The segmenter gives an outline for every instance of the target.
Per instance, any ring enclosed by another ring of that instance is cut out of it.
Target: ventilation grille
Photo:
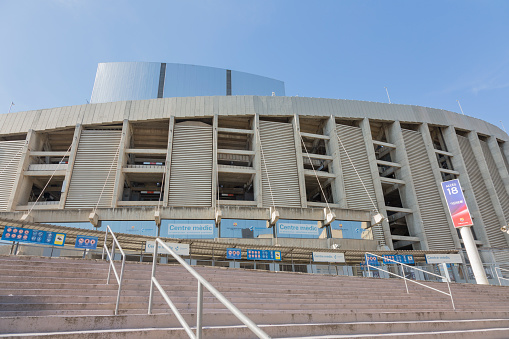
[[[339,147],[339,151],[348,208],[354,209],[375,210],[376,196],[367,152],[361,128],[346,125],[336,124],[336,131],[341,141]],[[381,225],[378,225],[373,228],[373,232],[375,239],[385,244]],[[348,156],[341,145],[341,142],[346,149]],[[352,166],[351,159],[354,166]]]
[[[468,138],[458,135],[458,139],[460,147],[471,183],[473,188],[474,194],[484,225],[479,225],[474,221],[477,227],[484,227],[491,247],[507,247],[507,243],[502,232],[499,230],[500,224],[491,201],[489,193],[484,183],[484,181],[476,160]]]
[[[292,124],[266,121],[260,121],[260,132],[261,146],[263,153],[261,160],[262,184],[262,194],[263,206],[268,207],[273,206],[271,194],[271,187],[275,206],[287,207],[301,207],[299,181],[296,158],[294,133]]]
[[[480,140],[481,147],[488,167],[488,169],[498,197],[506,220],[509,221],[509,196],[505,188],[505,185],[501,177],[492,154],[486,141]]]
[[[21,157],[22,151],[25,144],[25,139],[20,141],[0,141],[0,211],[7,211],[8,204],[15,180],[17,171]]]
[[[208,207],[212,206],[212,178],[213,144],[213,132],[212,127],[204,124],[201,126],[189,126],[176,124],[174,129],[173,142],[169,188],[169,204],[173,206],[199,206]]]
[[[403,135],[408,158],[413,182],[422,221],[428,244],[429,250],[449,250],[455,248],[447,216],[441,198],[441,193],[437,184],[421,133],[419,132],[403,129]]]
[[[97,205],[100,208],[108,208],[112,206],[114,191],[114,187],[118,157],[118,150],[121,138],[121,130],[83,130],[80,138],[65,206],[67,208],[93,208]]]

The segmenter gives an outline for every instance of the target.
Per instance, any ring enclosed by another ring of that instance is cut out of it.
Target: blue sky
[[[486,120],[501,127],[501,120],[509,132],[509,1],[407,1],[301,1],[295,0],[259,1],[207,1],[33,0],[0,0],[0,113],[6,113],[13,100],[13,112],[86,103],[90,98],[98,62],[119,61],[157,61],[195,64],[225,68],[267,76],[285,81],[287,95],[387,102],[386,86],[393,103],[420,105],[459,112],[458,99],[465,114]]]

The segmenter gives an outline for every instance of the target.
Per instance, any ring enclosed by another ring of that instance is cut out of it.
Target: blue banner
[[[38,244],[51,245],[63,247],[65,243],[66,235],[65,233],[44,231],[39,230],[35,230],[23,228],[6,226],[4,229],[1,240],[10,241],[15,241],[27,243],[33,243]]]
[[[98,237],[90,236],[77,235],[75,244],[75,248],[88,249],[97,249]]]
[[[414,259],[413,255],[382,255],[384,264],[394,264],[398,263],[409,264],[414,264]]]
[[[226,257],[228,259],[241,259],[241,249],[235,248],[227,248]]]
[[[248,249],[247,252],[247,259],[250,260],[266,260],[277,261],[281,261],[281,251],[265,250],[260,250]]]

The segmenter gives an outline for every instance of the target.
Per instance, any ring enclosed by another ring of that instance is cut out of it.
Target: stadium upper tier
[[[340,220],[367,223],[370,213],[380,212],[388,218],[373,228],[372,238],[392,249],[439,250],[461,249],[461,241],[448,215],[448,208],[440,187],[442,181],[459,178],[474,221],[475,237],[481,247],[506,250],[509,243],[499,228],[509,220],[509,136],[497,127],[479,119],[443,110],[415,106],[344,100],[271,96],[222,96],[162,98],[82,105],[0,115],[0,210],[2,215],[15,219],[30,209],[35,221],[52,222],[87,221],[91,211],[96,211],[99,220],[152,220],[155,207],[160,205],[161,217],[169,235],[185,234],[191,228],[210,233],[210,237],[232,235],[238,230],[238,237],[292,237],[317,239],[344,236],[350,231],[353,239],[368,239],[365,227],[353,226],[347,230],[345,222],[326,230],[319,228],[324,208],[334,210]],[[280,217],[290,221],[278,223],[276,231],[261,232],[270,216],[270,206],[280,210]],[[218,231],[209,225],[217,209],[222,209],[224,218]],[[227,222],[229,218],[263,221],[259,226],[242,229],[240,221]],[[182,219],[200,221],[192,226],[171,223]],[[502,262],[502,252],[493,252],[494,258]]]
[[[128,100],[139,100],[174,97],[213,96],[238,95],[285,96],[284,82],[266,77],[243,72],[211,67],[184,64],[149,62],[113,62],[111,63],[100,63],[97,70],[95,82],[91,98],[91,103],[101,103]]]

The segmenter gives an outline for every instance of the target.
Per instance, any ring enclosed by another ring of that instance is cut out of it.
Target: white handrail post
[[[401,270],[402,272],[402,276],[404,279],[406,289],[407,293],[408,294],[409,294],[408,285],[406,280],[407,280],[404,269],[403,265],[400,263]]]
[[[108,276],[107,280],[107,284],[109,284],[110,280],[111,272],[112,265],[114,265],[115,249],[115,243],[113,240],[112,246],[112,250],[110,256],[110,262]]]
[[[198,339],[202,339],[202,327],[203,307],[203,286],[200,281],[198,281],[197,302],[197,315],[196,334],[196,338]]]
[[[148,314],[152,313],[153,296],[154,290],[154,281],[155,277],[157,260],[159,243],[159,238],[156,238],[155,243],[153,257],[153,263],[151,276],[151,280],[149,297],[149,301]]]
[[[122,285],[123,281],[124,270],[125,264],[125,255],[123,255],[121,272],[119,284],[117,296],[116,306],[115,311],[115,315],[118,315],[119,305],[120,298]]]
[[[102,256],[102,260],[106,259],[105,258],[105,249],[107,241],[108,229],[106,229],[104,241],[103,246]]]
[[[451,283],[447,282],[449,292],[449,296],[450,295],[453,308],[454,311],[455,309],[455,305],[453,299],[452,293],[450,288],[450,284]]]

